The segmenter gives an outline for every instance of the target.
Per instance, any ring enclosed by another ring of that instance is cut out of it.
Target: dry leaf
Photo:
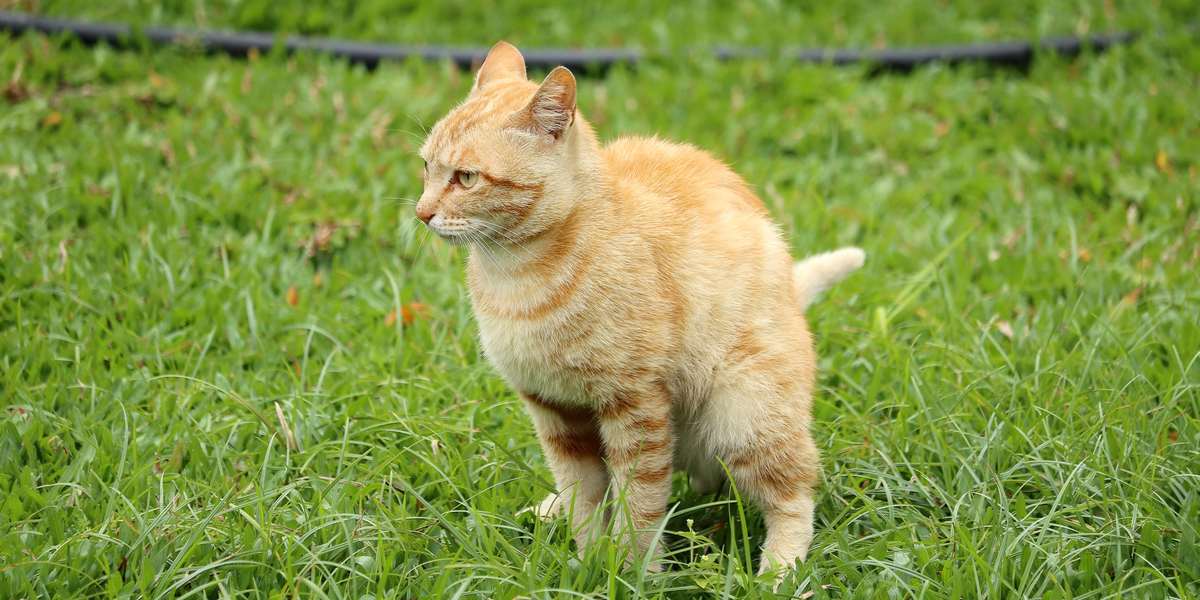
[[[339,227],[336,222],[328,221],[317,225],[316,229],[310,239],[305,242],[305,253],[310,258],[315,257],[318,252],[323,252],[328,250],[333,238]]]
[[[405,325],[410,325],[416,317],[425,317],[428,313],[428,307],[420,302],[413,302],[406,305],[401,305],[401,316]]]
[[[945,121],[940,121],[935,125],[934,132],[935,136],[940,138],[945,136],[949,133],[950,129],[950,124]]]
[[[176,161],[176,155],[172,145],[169,141],[163,140],[160,144],[159,149],[167,166],[170,167],[174,165]]]
[[[1168,173],[1172,170],[1170,162],[1166,152],[1160,149],[1155,156],[1155,164],[1159,171],[1163,173]]]
[[[299,301],[299,297],[298,292],[295,286],[290,286],[286,293],[286,302],[291,306],[297,306]]]
[[[294,451],[298,450],[298,446],[293,433],[286,419],[281,406],[277,401],[274,404],[277,418],[288,448]]]
[[[385,317],[385,327],[391,327],[395,325],[397,319],[396,310],[394,309],[389,311]]]
[[[19,81],[10,81],[5,87],[2,94],[9,103],[14,104],[27,100],[31,95],[27,87]]]
[[[64,239],[59,242],[58,249],[59,257],[60,261],[56,271],[62,273],[65,269],[69,261],[68,247],[73,241],[68,239]]]
[[[1007,321],[1002,320],[996,322],[995,326],[998,331],[1007,338],[1011,340],[1014,336],[1013,330],[1011,326]]]
[[[380,147],[385,140],[394,117],[389,113],[380,109],[376,109],[369,118],[372,123],[370,134],[376,148]]]
[[[1121,303],[1123,305],[1130,306],[1136,304],[1142,294],[1143,288],[1139,286],[1132,291],[1123,296]]]
[[[1007,249],[1012,250],[1023,234],[1024,227],[1022,226],[1009,232],[1002,241],[1002,243]]]
[[[315,288],[319,288],[323,286],[324,281],[323,272],[318,270],[313,277],[313,285]]]
[[[1092,255],[1089,249],[1085,248],[1080,248],[1077,253],[1077,256],[1080,261],[1086,263],[1090,263],[1092,259]]]
[[[56,111],[52,111],[43,118],[42,123],[43,127],[54,127],[62,123],[63,118],[60,112]]]

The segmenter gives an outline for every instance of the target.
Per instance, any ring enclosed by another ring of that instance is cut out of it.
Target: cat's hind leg
[[[809,381],[774,376],[770,371],[760,368],[770,359],[787,360],[769,355],[757,355],[754,369],[744,369],[728,372],[710,397],[705,417],[707,437],[727,467],[740,494],[760,507],[765,519],[767,530],[759,572],[780,568],[787,569],[806,558],[813,537],[814,499],[820,472],[819,452],[809,431]],[[803,372],[781,363],[774,371],[778,373]]]
[[[764,516],[767,532],[759,568],[760,574],[776,568],[791,569],[797,561],[805,561],[814,533],[814,500],[819,471],[817,451],[807,431],[798,431],[792,435],[731,456],[729,467],[735,481],[742,492],[760,506]]]

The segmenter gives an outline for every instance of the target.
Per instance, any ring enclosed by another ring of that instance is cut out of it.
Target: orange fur
[[[540,86],[527,80],[519,51],[501,41],[482,65],[470,96],[434,127],[420,152],[427,162],[426,188],[416,210],[435,232],[452,242],[471,244],[467,279],[485,353],[496,368],[525,399],[559,490],[540,507],[546,513],[570,504],[581,551],[597,531],[592,520],[609,488],[624,509],[612,525],[642,551],[651,551],[654,524],[666,513],[673,464],[688,469],[694,485],[708,489],[720,484],[723,460],[745,493],[761,505],[769,525],[762,569],[789,565],[805,556],[812,536],[813,492],[819,476],[819,457],[809,429],[816,360],[802,309],[817,293],[861,264],[861,250],[843,250],[796,264],[761,201],[735,172],[700,149],[651,138],[621,138],[602,147],[575,105],[575,79],[565,68],[554,69]],[[460,170],[480,175],[469,189],[461,185]]]

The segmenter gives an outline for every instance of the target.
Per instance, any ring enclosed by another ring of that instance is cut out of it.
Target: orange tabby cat
[[[620,502],[613,527],[646,552],[667,509],[673,465],[688,470],[693,486],[705,493],[723,484],[725,464],[740,490],[762,507],[768,529],[760,571],[804,560],[813,534],[813,497],[819,474],[819,456],[809,428],[816,359],[803,311],[814,295],[863,264],[864,254],[851,247],[795,263],[761,202],[740,177],[716,159],[693,147],[648,138],[622,138],[603,146],[576,108],[576,81],[568,69],[558,66],[538,85],[527,79],[523,57],[515,47],[501,41],[491,50],[467,99],[434,126],[420,153],[426,161],[425,187],[415,213],[444,240],[471,245],[468,272],[470,294],[487,358],[524,399],[558,488],[538,509],[550,515],[569,505],[580,550],[592,539],[609,489]]]

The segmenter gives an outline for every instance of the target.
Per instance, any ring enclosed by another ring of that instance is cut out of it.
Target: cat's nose
[[[426,207],[422,207],[418,206],[416,210],[416,216],[422,221],[427,224],[436,215],[436,211],[430,208]]]

